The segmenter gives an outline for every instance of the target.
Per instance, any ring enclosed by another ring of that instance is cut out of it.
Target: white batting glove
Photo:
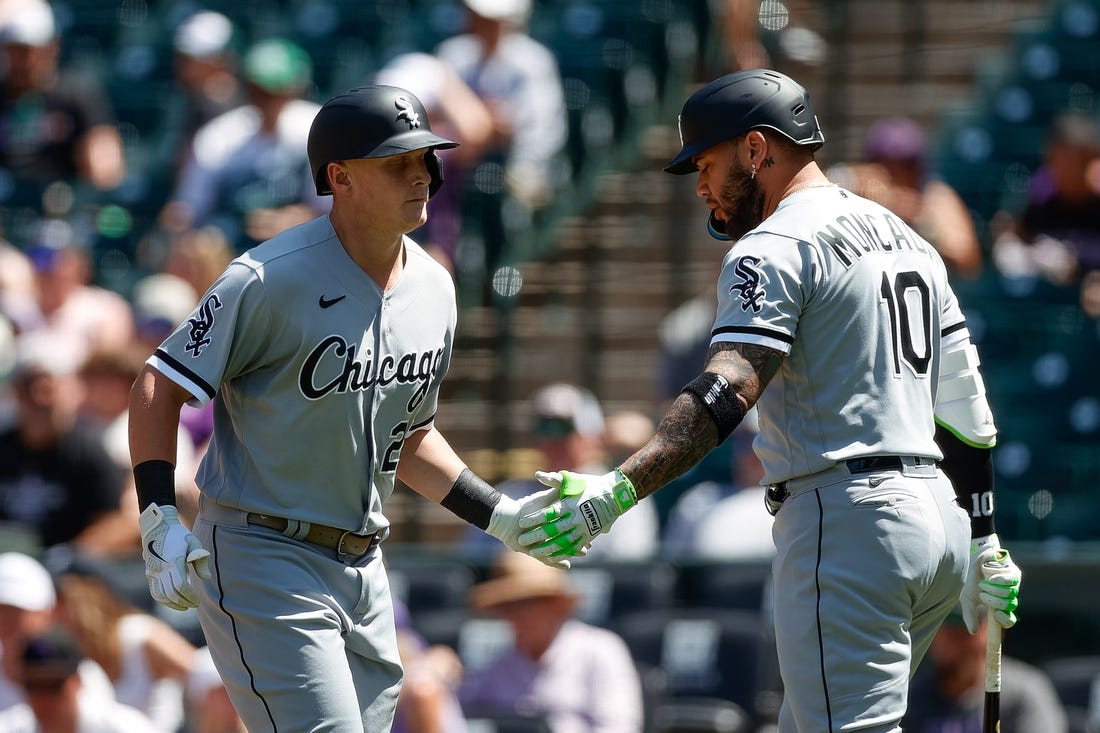
[[[486,532],[500,540],[513,551],[531,555],[545,564],[566,569],[570,568],[570,563],[566,556],[554,557],[545,552],[533,553],[530,543],[522,543],[520,536],[523,529],[520,524],[521,517],[541,512],[557,501],[558,493],[555,489],[548,489],[527,496],[518,500],[502,495],[491,516]]]
[[[972,539],[970,554],[970,565],[960,599],[964,620],[971,634],[977,631],[983,606],[993,612],[993,620],[1005,629],[1012,627],[1018,621],[1014,612],[1019,606],[1018,598],[1022,574],[1019,568],[1012,560],[1007,550],[1001,548],[998,536],[994,533],[987,536]]]
[[[579,474],[566,471],[556,472],[536,472],[536,478],[543,484],[560,491],[561,500],[538,512],[525,515],[521,520],[523,528],[529,530],[519,538],[526,545],[536,545],[527,551],[533,555],[549,554],[553,556],[585,554],[593,539],[599,534],[608,532],[616,519],[637,503],[636,491],[627,477],[616,469],[606,474],[598,475]]]
[[[198,598],[188,578],[188,565],[192,566],[200,579],[209,580],[212,576],[208,565],[210,554],[190,531],[179,522],[176,507],[169,505],[161,507],[153,502],[142,512],[139,518],[142,540],[142,552],[146,566],[146,576],[152,598],[157,602],[170,608],[181,611],[198,606]]]

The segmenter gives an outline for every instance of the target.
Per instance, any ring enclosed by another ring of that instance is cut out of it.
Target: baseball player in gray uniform
[[[189,317],[156,349],[133,387],[129,414],[130,446],[141,511],[142,541],[151,596],[176,610],[196,607],[213,660],[240,715],[250,732],[385,731],[391,726],[401,675],[391,598],[378,544],[389,531],[383,506],[398,479],[520,552],[518,518],[557,499],[554,489],[516,500],[502,496],[468,469],[434,425],[439,389],[451,357],[456,319],[455,291],[448,272],[405,235],[425,222],[427,201],[443,180],[436,150],[457,145],[432,133],[424,107],[412,94],[395,86],[360,87],[332,98],[320,109],[310,128],[308,152],[319,195],[333,195],[331,213],[277,235],[234,260]],[[214,434],[197,476],[201,507],[192,533],[179,522],[172,485],[176,427],[182,404],[212,401],[215,413]]]
[[[698,173],[697,193],[711,209],[707,228],[719,239],[735,241],[723,263],[717,290],[718,308],[704,371],[687,385],[662,420],[654,439],[603,477],[558,472],[537,474],[544,483],[562,490],[562,502],[522,520],[531,530],[521,540],[541,542],[536,554],[577,549],[605,531],[630,507],[691,467],[732,432],[752,406],[758,405],[760,430],[754,446],[763,463],[777,554],[773,567],[775,626],[785,696],[779,719],[780,733],[840,731],[896,732],[907,705],[908,682],[940,624],[960,598],[972,630],[984,605],[1004,628],[1014,624],[1020,573],[994,533],[991,452],[996,432],[966,324],[937,251],[888,210],[829,182],[813,159],[824,138],[804,88],[785,76],[765,69],[726,74],[689,97],[679,119],[682,149],[665,169],[672,174]],[[1001,560],[1000,571],[982,570],[986,560]]]

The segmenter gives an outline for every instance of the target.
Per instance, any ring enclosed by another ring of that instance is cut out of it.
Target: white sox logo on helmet
[[[395,100],[395,106],[399,111],[395,120],[403,120],[408,123],[410,129],[415,129],[420,127],[420,114],[413,108],[409,99],[399,95]]]
[[[755,266],[760,262],[760,258],[752,256],[743,256],[737,260],[734,269],[735,274],[740,278],[739,282],[732,285],[729,290],[730,294],[737,292],[741,299],[741,309],[747,311],[751,309],[754,313],[759,313],[762,308],[762,302],[765,297],[765,292],[761,285],[762,276]]]

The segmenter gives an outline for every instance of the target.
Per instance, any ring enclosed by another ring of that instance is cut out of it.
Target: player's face
[[[730,156],[732,162],[728,168],[719,193],[720,214],[716,214],[725,221],[727,234],[736,240],[759,225],[763,221],[764,197],[758,182],[750,169],[744,165],[735,153]],[[729,146],[735,148],[739,142]]]
[[[426,149],[393,156],[346,161],[348,172],[353,184],[350,190],[355,205],[361,207],[377,222],[387,222],[402,233],[414,230],[426,221],[427,213],[428,187],[430,176],[425,163]]]
[[[763,222],[764,198],[758,182],[750,169],[742,163],[738,153],[745,138],[735,140],[725,141],[705,151],[694,159],[700,171],[696,194],[703,198],[716,217],[725,224],[726,233],[736,240]]]

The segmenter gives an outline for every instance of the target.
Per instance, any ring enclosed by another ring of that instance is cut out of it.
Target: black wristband
[[[151,504],[155,503],[159,506],[176,505],[174,482],[174,467],[170,462],[163,460],[146,460],[133,467],[133,472],[139,504],[139,511],[143,511]]]
[[[460,518],[483,530],[487,529],[494,509],[501,497],[500,493],[466,467],[461,473],[446,496],[442,500],[439,504]]]
[[[685,386],[682,390],[695,396],[711,415],[718,432],[718,445],[722,444],[730,434],[744,419],[746,412],[737,396],[730,388],[728,381],[720,375],[712,372],[704,372]]]

